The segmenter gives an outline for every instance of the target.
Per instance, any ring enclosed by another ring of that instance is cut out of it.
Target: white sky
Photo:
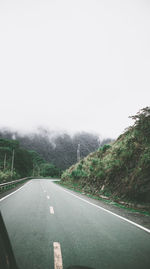
[[[23,130],[31,130],[37,126],[45,126],[55,129],[65,129],[71,131],[93,131],[105,136],[115,138],[127,127],[133,123],[127,117],[136,114],[139,109],[150,105],[150,0],[67,0],[0,0],[0,126],[7,126]]]

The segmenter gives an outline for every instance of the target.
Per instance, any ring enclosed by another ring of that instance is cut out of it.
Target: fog
[[[6,127],[23,132],[31,132],[40,127],[61,132],[66,131],[72,133],[82,131],[98,133],[103,137],[115,138],[127,127],[133,123],[128,117],[135,114],[142,108],[149,105],[150,95],[150,81],[149,77],[150,71],[150,2],[145,0],[129,0],[123,1],[101,0],[97,1],[91,0],[69,1],[51,0],[30,0],[22,1],[0,0],[0,72],[1,76],[0,83],[0,127]]]

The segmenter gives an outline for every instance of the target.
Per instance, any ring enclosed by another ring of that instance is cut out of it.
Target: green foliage
[[[3,183],[8,182],[12,180],[14,180],[20,176],[14,171],[12,176],[11,171],[0,171],[0,183]]]
[[[45,177],[50,177],[48,176],[53,177],[59,177],[61,173],[60,169],[58,169],[55,165],[48,163],[43,163],[41,166],[41,175]]]
[[[95,171],[94,170],[94,168],[91,164],[89,167],[91,172]]]
[[[98,159],[94,158],[96,159],[92,159],[92,165],[94,166],[98,164]]]
[[[96,177],[100,180],[104,180],[105,176],[105,172],[102,170],[101,170],[97,173]]]
[[[19,142],[16,140],[12,140],[4,139],[0,138],[0,147],[3,148],[5,147],[6,148],[11,150],[16,149],[20,148],[19,147]]]
[[[78,169],[82,170],[82,165],[81,163],[78,165]]]
[[[61,172],[57,167],[50,163],[47,163],[37,152],[33,151],[29,151],[22,148],[20,148],[19,143],[18,141],[5,139],[0,139],[0,180],[1,182],[10,181],[13,179],[17,179],[22,177],[33,176],[49,176],[53,177],[54,175],[56,177],[60,176]],[[11,171],[12,161],[13,149],[14,151],[14,159],[13,174]]]
[[[135,115],[130,117],[131,118],[134,120],[135,120],[134,127],[135,127],[136,135],[138,139],[143,140],[147,143],[149,143],[150,141],[150,107],[146,107],[142,109]]]
[[[10,180],[11,180],[11,172],[9,171],[4,171],[6,172],[0,171],[0,182],[6,182]]]
[[[106,144],[104,146],[99,148],[99,152],[100,150],[103,154],[104,153],[109,149],[112,147],[110,146],[112,145]]]
[[[131,150],[125,150],[121,152],[120,156],[121,160],[122,158],[124,162],[125,160],[125,162],[131,159],[133,155],[133,151]]]
[[[85,171],[78,169],[72,171],[70,177],[71,175],[71,178],[75,180],[79,180],[79,179],[87,176],[87,173]]]
[[[141,159],[141,163],[146,167],[150,165],[150,148],[146,148],[143,154]]]
[[[15,170],[19,173],[20,177],[22,177],[31,176],[32,174],[33,164],[33,160],[31,155],[30,152],[21,148],[20,148],[15,151],[14,166]]]
[[[134,125],[127,130],[111,145],[105,145],[98,150],[94,153],[90,154],[86,158],[82,160],[82,170],[80,165],[76,165],[65,171],[62,176],[63,180],[66,181],[72,179],[77,179],[84,186],[99,193],[105,194],[106,190],[114,198],[118,196],[119,198],[133,201],[137,201],[150,203],[150,108],[146,107],[139,112],[134,116],[130,117],[135,120]]]
[[[5,166],[5,170],[9,170],[11,166],[12,152],[14,150],[18,150],[19,146],[19,142],[15,140],[1,139],[0,140],[0,169],[3,170],[4,168],[4,159],[6,158],[7,161]]]
[[[45,161],[36,151],[30,150],[29,151],[29,152],[32,158],[33,163],[36,164],[40,165],[41,164],[45,162]]]

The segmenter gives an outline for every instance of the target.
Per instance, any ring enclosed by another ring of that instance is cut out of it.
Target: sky
[[[31,131],[40,126],[57,130],[66,130],[70,132],[87,131],[97,133],[104,137],[116,138],[123,132],[125,128],[133,124],[132,120],[127,117],[134,115],[142,108],[150,105],[150,0],[144,0],[29,0],[0,0],[0,127],[8,127],[23,131]]]

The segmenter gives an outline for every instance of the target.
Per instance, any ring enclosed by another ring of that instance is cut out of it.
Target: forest
[[[20,179],[18,178],[41,176],[45,177],[49,176],[54,177],[60,177],[61,171],[61,170],[51,163],[48,162],[43,159],[36,151],[32,150],[27,150],[21,147],[20,146],[19,141],[15,140],[4,139],[0,138],[0,181],[1,183],[6,182],[13,180]]]
[[[99,135],[91,133],[85,132],[76,133],[73,135],[68,134],[70,133],[64,132],[60,133],[60,132],[49,131],[49,130],[43,128],[39,128],[36,132],[24,134],[18,133],[20,132],[10,130],[5,128],[0,130],[0,138],[9,139],[15,139],[19,142],[21,147],[27,150],[36,151],[44,160],[53,164],[59,168],[59,169],[64,170],[68,168],[73,164],[77,163],[77,148],[80,143],[80,157],[81,159],[88,155],[89,153],[93,152],[99,148],[99,147],[112,141],[111,137],[100,140]]]

